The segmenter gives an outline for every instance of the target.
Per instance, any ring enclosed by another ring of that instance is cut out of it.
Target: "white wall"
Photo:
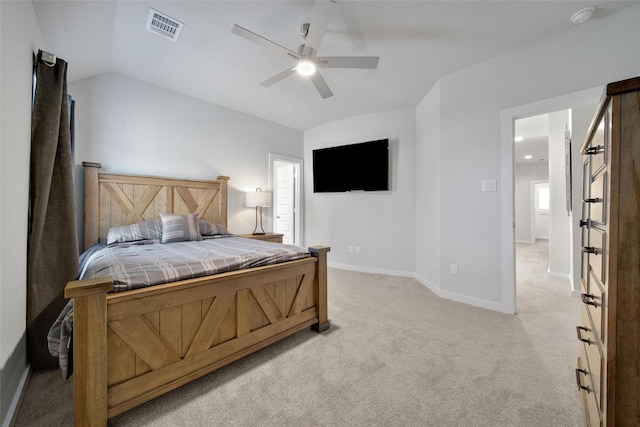
[[[415,149],[416,131],[415,114],[412,108],[357,117],[332,123],[306,131],[304,135],[305,191],[305,238],[308,244],[319,244],[331,246],[329,257],[330,265],[349,269],[401,275],[413,275],[415,270],[415,230],[416,226],[415,195]],[[390,192],[313,193],[312,153],[314,149],[375,140],[388,138],[390,145]],[[348,253],[348,245],[361,247],[360,253]]]
[[[532,181],[547,181],[549,178],[549,162],[536,162],[534,163],[520,164],[516,165],[515,170],[514,196],[515,200],[515,228],[516,242],[529,243],[535,243],[535,236],[532,232],[533,230],[532,223],[536,222],[533,216]]]
[[[440,284],[440,215],[439,204],[441,196],[440,190],[441,186],[440,177],[441,166],[440,151],[440,86],[437,82],[429,93],[416,108],[416,191],[416,276],[432,289],[437,290],[435,284]]]
[[[26,286],[27,222],[31,125],[32,56],[40,47],[46,50],[31,2],[1,2],[0,4],[0,114],[0,358],[1,374],[0,389],[1,395],[0,422],[5,423],[12,408],[12,401],[26,365],[26,343],[24,337],[26,329]]]
[[[439,120],[440,178],[440,200],[423,212],[425,216],[435,216],[434,210],[439,210],[440,224],[440,274],[425,278],[442,294],[450,298],[505,312],[513,312],[515,307],[513,252],[513,144],[512,121],[508,131],[504,132],[501,123],[502,112],[520,106],[585,90],[614,81],[635,76],[640,72],[640,50],[630,40],[640,40],[640,6],[635,6],[604,19],[595,19],[565,32],[442,78],[438,88],[440,104],[425,120]],[[480,192],[482,179],[499,178],[497,192]],[[419,165],[429,165],[433,160],[428,149],[416,159]],[[459,276],[448,275],[451,262],[459,266]],[[425,249],[417,246],[417,259],[427,256]],[[431,234],[422,232],[416,235],[417,241],[430,238]]]
[[[549,113],[549,164],[550,210],[549,271],[550,275],[569,278],[571,259],[570,217],[567,208],[565,142],[565,130],[571,127],[569,110],[564,110]]]
[[[218,106],[147,83],[116,74],[107,74],[70,83],[67,89],[76,101],[76,164],[84,161],[99,162],[106,171],[201,179],[214,179],[219,175],[229,176],[229,229],[235,233],[250,233],[255,225],[255,210],[245,207],[245,192],[254,191],[256,187],[268,189],[268,152],[301,158],[303,154],[303,136],[302,132]],[[268,209],[265,209],[264,227],[271,228]]]

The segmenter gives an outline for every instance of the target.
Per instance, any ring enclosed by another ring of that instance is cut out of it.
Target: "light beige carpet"
[[[575,326],[579,316],[579,299],[570,296],[568,281],[546,277],[545,245],[518,246],[518,316],[506,315],[441,299],[412,279],[330,269],[329,276],[331,330],[321,334],[305,331],[110,420],[112,426],[552,426],[583,426],[574,374],[577,352]],[[33,373],[17,418],[16,426],[72,426],[71,381],[65,382],[57,371]]]

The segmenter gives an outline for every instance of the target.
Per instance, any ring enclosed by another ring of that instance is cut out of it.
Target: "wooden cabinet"
[[[266,241],[280,243],[282,243],[283,238],[283,234],[275,233],[267,233],[262,235],[246,234],[241,234],[237,236],[241,237],[248,238]]]
[[[581,394],[587,426],[640,426],[640,77],[609,84],[581,150],[584,157],[583,168],[584,174],[581,228],[582,235],[581,297],[583,302],[580,324],[576,329],[580,346],[576,372],[576,380]]]

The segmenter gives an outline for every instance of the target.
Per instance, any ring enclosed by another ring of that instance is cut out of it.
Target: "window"
[[[550,194],[549,187],[548,183],[539,183],[535,185],[535,199],[536,209],[539,214],[548,214],[550,209]]]

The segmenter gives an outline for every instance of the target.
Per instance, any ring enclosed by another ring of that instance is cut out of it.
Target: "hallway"
[[[575,309],[575,325],[579,321],[580,299],[572,296],[569,279],[548,276],[549,254],[549,241],[545,239],[538,239],[535,244],[516,244],[516,303],[517,313],[554,311]]]

